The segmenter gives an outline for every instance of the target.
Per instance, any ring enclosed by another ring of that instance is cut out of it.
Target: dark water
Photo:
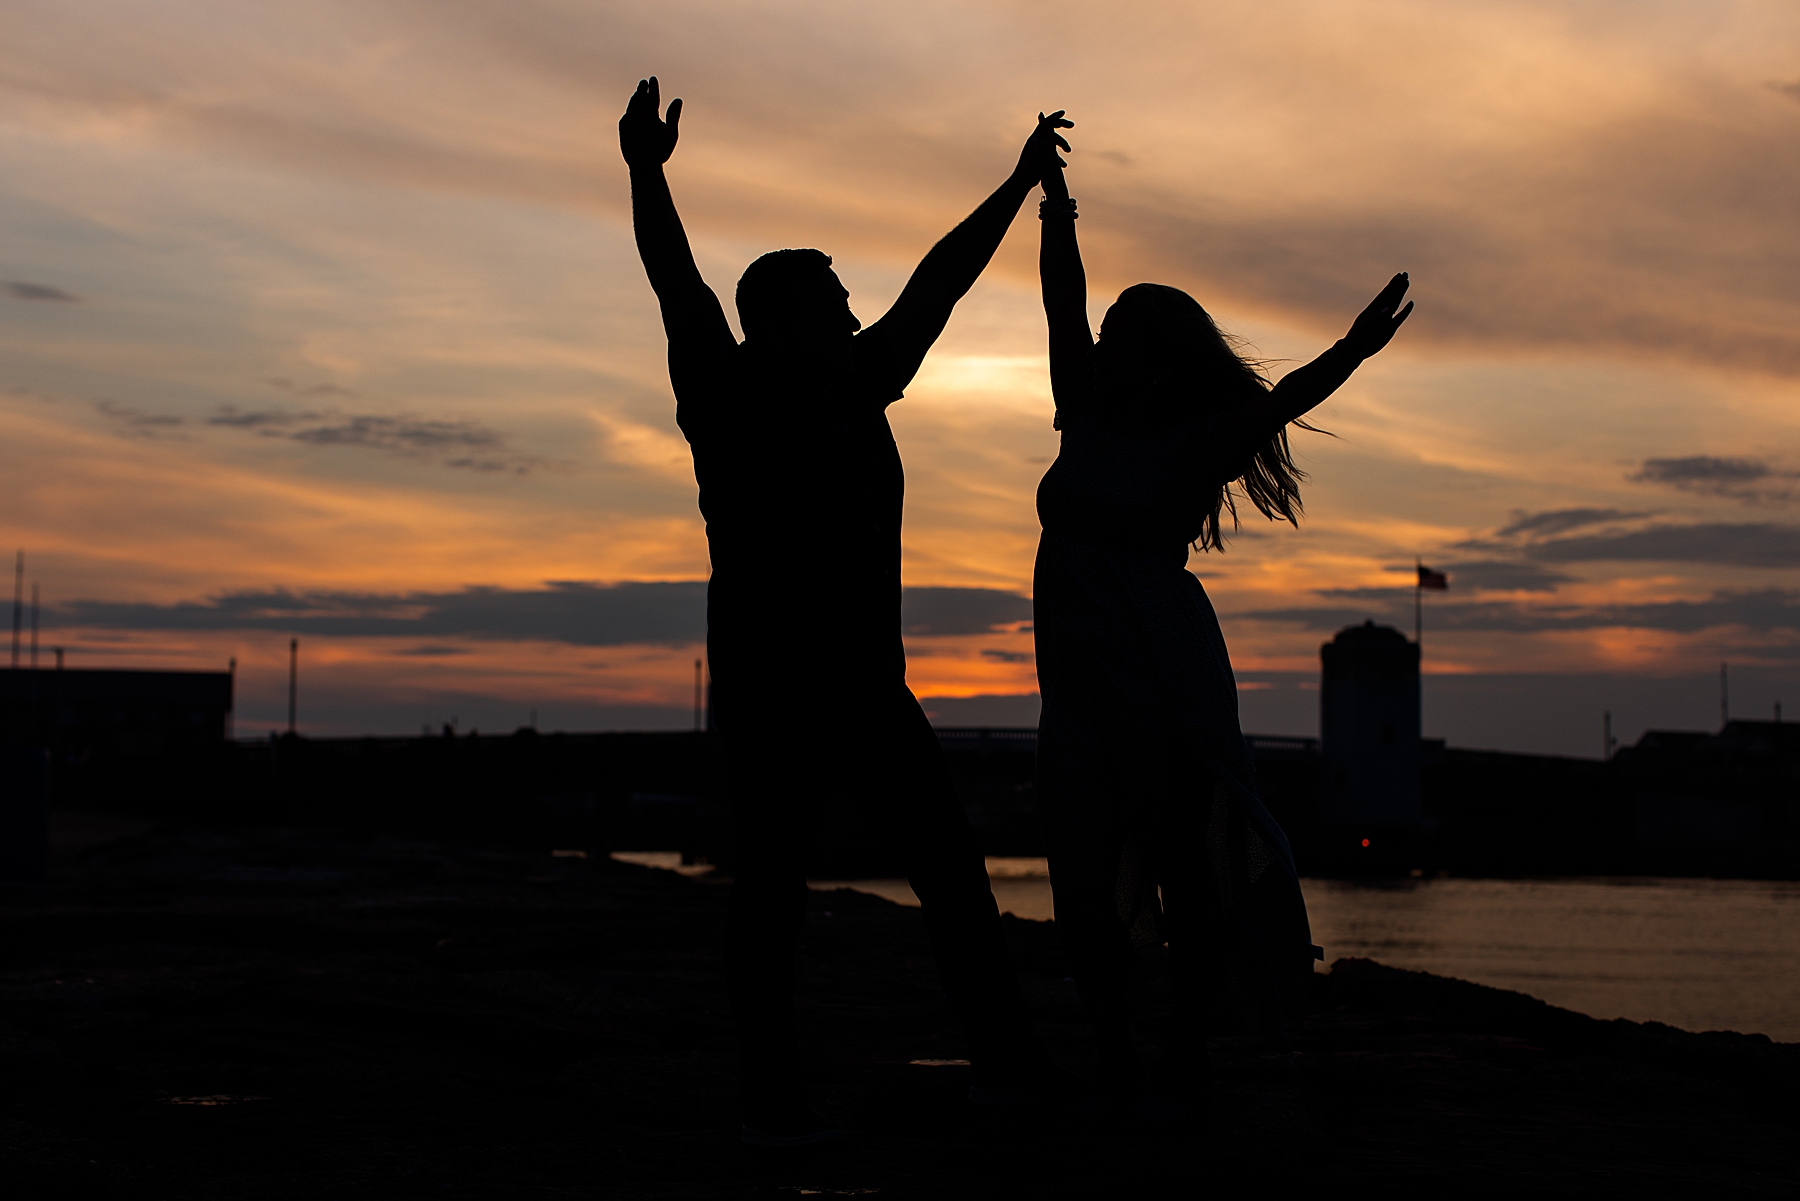
[[[1326,880],[1304,881],[1314,940],[1325,947],[1327,962],[1351,955],[1523,992],[1591,1016],[1662,1022],[1689,1030],[1725,1029],[1766,1034],[1777,1041],[1800,1042],[1800,884],[1784,882],[1592,878],[1518,881],[1441,879],[1372,883]],[[1001,908],[1026,918],[1051,918],[1051,889],[1040,860],[990,860],[990,876]],[[917,903],[903,879],[814,884],[857,888],[908,904]]]

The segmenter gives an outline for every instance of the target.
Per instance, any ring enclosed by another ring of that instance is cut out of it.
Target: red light
[[[1370,841],[1367,837],[1361,840],[1361,846],[1366,848],[1370,846]]]

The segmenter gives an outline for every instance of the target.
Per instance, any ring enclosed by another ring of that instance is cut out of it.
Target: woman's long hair
[[[1127,288],[1107,312],[1095,351],[1096,416],[1109,423],[1149,435],[1185,422],[1207,410],[1220,410],[1259,399],[1271,389],[1261,361],[1244,356],[1195,299],[1177,288],[1146,283]],[[1307,476],[1293,461],[1285,426],[1255,451],[1241,470],[1202,500],[1201,532],[1195,543],[1201,550],[1225,549],[1220,515],[1229,512],[1234,530],[1240,525],[1234,488],[1267,518],[1285,520],[1296,526],[1303,508],[1298,486]],[[1304,429],[1316,429],[1302,421],[1293,422]]]

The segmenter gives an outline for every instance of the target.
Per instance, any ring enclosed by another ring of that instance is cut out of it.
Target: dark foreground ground
[[[843,1148],[786,1163],[757,1158],[734,1143],[732,1045],[718,966],[723,886],[614,863],[306,831],[154,830],[106,840],[124,829],[91,822],[66,841],[47,893],[0,903],[0,1189],[9,1197],[795,1197],[1157,1197],[1281,1182],[1363,1191],[1372,1186],[1451,1186],[1464,1193],[1612,1191],[1669,1197],[1800,1190],[1800,1048],[1751,1037],[1591,1020],[1514,994],[1350,960],[1319,976],[1298,1054],[1275,1058],[1217,1040],[1213,1128],[1160,1134],[994,1123],[963,1112],[966,1068],[912,1064],[962,1056],[933,978],[916,912],[848,891],[815,896],[803,973],[821,1108],[860,1131]],[[1008,921],[1045,1040],[1077,1072],[1089,1055],[1085,1029],[1047,924]],[[1157,1030],[1162,977],[1149,960],[1147,1037]]]

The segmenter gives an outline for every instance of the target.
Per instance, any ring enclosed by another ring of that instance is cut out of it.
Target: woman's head
[[[1219,413],[1260,400],[1270,388],[1259,363],[1242,355],[1198,302],[1184,291],[1163,285],[1144,283],[1127,288],[1107,311],[1095,351],[1095,415],[1109,425],[1151,435],[1210,413]],[[1236,529],[1238,518],[1232,484],[1266,517],[1296,524],[1301,508],[1299,484],[1306,476],[1293,462],[1285,428],[1279,428],[1250,454],[1242,467],[1205,498],[1197,544],[1203,549],[1223,549],[1221,514],[1229,511]]]
[[[1102,411],[1116,424],[1152,431],[1189,420],[1209,410],[1243,402],[1267,390],[1267,385],[1256,365],[1240,356],[1201,305],[1183,290],[1146,282],[1126,289],[1109,309],[1103,321],[1095,359]]]

